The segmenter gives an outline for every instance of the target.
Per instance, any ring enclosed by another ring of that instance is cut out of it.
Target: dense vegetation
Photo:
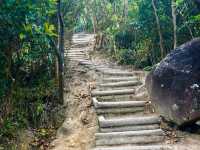
[[[87,0],[87,6],[85,10],[86,16],[83,12],[82,18],[80,21],[79,30],[82,29],[94,30],[97,34],[97,49],[108,49],[113,57],[123,64],[134,64],[136,67],[149,69],[153,65],[157,63],[169,52],[181,44],[191,39],[199,36],[199,18],[200,20],[199,10],[195,2],[190,0],[102,0]]]
[[[66,40],[70,40],[70,39],[74,24],[74,19],[78,14],[75,12],[80,8],[79,1],[69,0],[58,1],[56,0],[29,1],[25,0],[4,0],[0,2],[0,67],[1,65],[0,74],[0,147],[6,143],[10,146],[12,145],[12,141],[15,143],[17,136],[17,131],[24,128],[49,128],[58,126],[57,121],[53,116],[59,109],[62,105],[63,101],[63,87],[64,83],[63,79],[64,49],[64,26],[66,29]]]
[[[64,41],[70,41],[73,31],[77,32],[84,31],[96,34],[96,49],[107,53],[119,62],[119,63],[133,65],[138,68],[143,68],[148,70],[162,59],[168,53],[173,49],[185,42],[200,35],[199,25],[200,17],[199,10],[196,1],[186,0],[0,0],[0,97],[0,149],[6,142],[9,146],[16,142],[18,129],[35,128],[48,128],[58,126],[54,122],[52,114],[58,110],[63,105],[63,96],[64,80],[63,81],[64,64]]]

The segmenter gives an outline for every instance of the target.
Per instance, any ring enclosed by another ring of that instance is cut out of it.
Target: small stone
[[[190,88],[193,89],[199,88],[199,85],[197,84],[193,84],[193,86],[192,84]]]
[[[89,124],[89,119],[88,119],[86,111],[82,111],[80,117],[81,121],[84,125]]]
[[[195,123],[200,126],[200,120]]]
[[[173,110],[176,111],[179,109],[178,105],[176,104],[175,103],[172,107]]]

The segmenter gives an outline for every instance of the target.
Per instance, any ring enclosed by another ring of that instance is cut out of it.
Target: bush
[[[135,55],[134,57],[135,53],[135,52],[129,49],[121,49],[119,50],[118,50],[116,58],[120,64],[124,64],[128,65],[136,63],[135,62]]]

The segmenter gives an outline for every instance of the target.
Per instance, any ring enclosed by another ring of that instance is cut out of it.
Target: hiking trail
[[[66,150],[172,150],[173,148],[169,138],[161,128],[162,124],[162,121],[159,115],[154,110],[144,85],[144,82],[146,74],[144,71],[136,71],[133,69],[124,67],[100,58],[96,58],[89,54],[93,51],[94,41],[94,35],[81,33],[73,35],[72,47],[68,50],[66,50],[66,54],[68,66],[68,70],[71,70],[71,75],[72,79],[68,80],[65,84],[70,84],[69,93],[65,99],[67,99],[67,111],[66,120],[58,132],[58,138],[53,143],[53,150],[62,150],[66,148]]]

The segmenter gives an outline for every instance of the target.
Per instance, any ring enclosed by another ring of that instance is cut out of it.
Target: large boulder
[[[161,114],[163,116],[169,121],[173,121],[175,123],[179,125],[183,125],[188,123],[192,123],[200,119],[200,39],[195,39],[191,41],[182,45],[174,50],[163,59],[149,74],[146,79],[146,86],[149,93],[151,99],[155,106]]]

